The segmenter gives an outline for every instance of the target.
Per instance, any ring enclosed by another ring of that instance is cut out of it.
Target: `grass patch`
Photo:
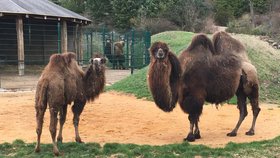
[[[245,35],[234,35],[234,37],[241,41],[246,47],[249,58],[256,67],[258,72],[260,84],[260,101],[268,103],[280,104],[280,61],[280,51],[275,50],[266,43],[260,40],[253,36]],[[147,66],[136,73],[116,83],[112,86],[107,88],[107,90],[113,90],[128,93],[134,94],[138,98],[146,98],[149,100],[153,100],[147,86],[147,82],[146,78],[147,72]],[[194,33],[178,31],[170,31],[157,34],[152,37],[152,42],[159,41],[166,42],[174,53],[178,54],[187,47],[190,42],[192,38],[195,34]],[[236,105],[236,99],[235,97],[228,102]]]
[[[179,144],[174,144],[158,146],[143,145],[110,143],[106,144],[102,147],[96,143],[87,143],[83,144],[73,143],[67,143],[59,144],[59,148],[64,157],[131,157],[167,157],[165,158],[174,157],[218,157],[253,157],[257,158],[262,157],[280,157],[279,149],[280,151],[280,137],[270,140],[247,143],[231,143],[227,144],[225,148],[212,148],[202,145],[191,145],[186,142]],[[49,157],[53,157],[51,144],[42,144],[40,153],[34,153],[35,143],[25,143],[21,140],[17,140],[12,143],[6,143],[0,144],[0,157],[43,157],[47,158]]]

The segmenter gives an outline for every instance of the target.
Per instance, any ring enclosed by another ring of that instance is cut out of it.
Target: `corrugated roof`
[[[88,21],[92,21],[74,12],[53,3],[53,2],[46,0],[0,0],[0,13],[20,14],[36,15],[45,16],[57,17],[64,18],[70,18]]]

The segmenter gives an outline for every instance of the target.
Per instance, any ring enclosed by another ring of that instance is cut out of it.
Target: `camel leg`
[[[184,138],[184,141],[187,141],[192,142],[196,140],[194,139],[199,139],[201,138],[200,133],[198,126],[199,115],[195,114],[190,114],[188,118],[190,122],[190,130],[186,138]],[[195,130],[194,128],[195,126]]]
[[[188,141],[191,142],[195,141],[195,135],[193,134],[194,124],[194,120],[192,120],[190,115],[189,115],[190,129],[188,134],[186,138],[184,138],[184,141]]]
[[[201,139],[200,132],[198,125],[198,119],[195,123],[195,130],[194,131],[195,139],[200,139],[200,137]]]
[[[59,156],[59,152],[56,141],[56,135],[57,125],[58,117],[57,119],[58,109],[56,108],[50,108],[50,124],[49,128],[50,132],[52,138],[53,150],[54,155]]]
[[[62,142],[63,139],[62,134],[63,126],[65,122],[67,113],[67,103],[65,106],[64,104],[60,112],[60,126],[59,133],[57,139],[58,142]]]
[[[240,115],[239,114],[239,119],[234,129],[229,133],[226,135],[232,137],[237,135],[237,132],[240,126],[247,115],[248,114],[247,110],[246,101],[246,95],[242,92],[241,91],[236,94],[237,96],[237,102]]]
[[[43,126],[43,122],[44,116],[46,109],[47,105],[46,107],[47,104],[46,104],[41,107],[37,106],[35,107],[36,109],[36,115],[37,125],[36,129],[37,137],[37,141],[35,149],[35,152],[40,152],[40,140]]]
[[[72,111],[74,115],[73,120],[73,122],[75,130],[75,138],[76,142],[80,143],[84,143],[83,142],[80,137],[78,127],[79,125],[80,115],[82,112],[86,102],[85,101],[83,102],[75,101],[73,106],[72,107]]]
[[[186,138],[184,138],[184,141],[187,141],[192,142],[196,140],[194,139],[198,139],[201,138],[200,133],[198,126],[198,124],[199,118],[202,112],[204,102],[204,98],[203,97],[185,96],[183,102],[180,103],[180,105],[184,112],[189,113],[188,120],[189,118],[190,126],[190,130]],[[195,131],[194,129],[195,126]]]
[[[253,119],[251,127],[248,132],[244,133],[247,135],[253,135],[255,134],[254,130],[255,132],[255,124],[259,113],[261,109],[259,108],[258,95],[258,90],[256,91],[252,92],[256,94],[255,95],[251,97],[249,97],[252,108],[253,114]]]

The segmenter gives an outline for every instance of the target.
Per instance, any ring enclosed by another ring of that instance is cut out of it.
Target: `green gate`
[[[84,56],[84,60],[87,61],[96,53],[100,53],[107,57],[108,61],[107,66],[113,69],[131,69],[133,74],[133,70],[142,68],[148,65],[150,61],[149,52],[149,48],[151,44],[151,35],[149,31],[137,31],[133,29],[128,31],[124,33],[120,33],[113,31],[109,31],[104,27],[100,29],[94,29],[86,28],[84,31],[83,48]],[[117,46],[121,45],[115,43],[123,43],[121,54]]]

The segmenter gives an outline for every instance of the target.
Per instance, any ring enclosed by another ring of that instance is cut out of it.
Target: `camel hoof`
[[[200,139],[201,137],[200,132],[196,133],[195,133],[194,137],[195,135],[195,139]]]
[[[57,137],[57,142],[63,143],[62,142],[63,138],[61,137]]]
[[[82,138],[77,138],[75,139],[77,143],[85,143],[80,139]]]
[[[59,149],[55,149],[54,148],[53,153],[55,156],[59,156],[60,154],[58,150]]]
[[[245,135],[251,136],[255,135],[254,131],[250,130],[244,134],[247,134]]]
[[[232,137],[238,136],[237,135],[237,133],[233,132],[229,133],[228,132],[227,136]]]
[[[195,135],[191,134],[187,134],[189,135],[185,138],[184,137],[184,141],[193,142],[195,141]]]
[[[41,151],[40,147],[36,147],[35,150],[36,153],[39,153]]]

